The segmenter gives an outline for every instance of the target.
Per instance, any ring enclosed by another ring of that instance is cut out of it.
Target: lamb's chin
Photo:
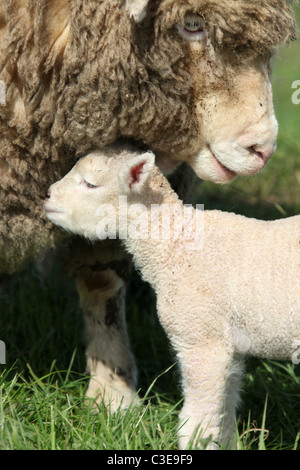
[[[48,220],[57,226],[70,233],[74,233],[73,228],[66,221],[63,213],[56,211],[48,211],[50,212],[46,212],[46,217],[47,215]]]
[[[55,211],[47,211],[46,213],[46,217],[53,223],[59,225],[63,221],[61,212]]]

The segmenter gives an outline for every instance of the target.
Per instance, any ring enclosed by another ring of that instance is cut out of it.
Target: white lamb
[[[182,204],[154,163],[154,155],[150,152],[143,153],[117,148],[95,151],[79,161],[63,179],[51,186],[45,206],[48,218],[65,229],[93,240],[119,236],[134,260],[144,279],[152,285],[156,292],[159,318],[176,352],[181,371],[184,402],[180,417],[183,424],[179,432],[179,448],[188,448],[190,439],[194,445],[199,438],[211,438],[213,447],[216,442],[232,446],[235,427],[235,414],[245,357],[249,355],[278,360],[292,359],[300,337],[300,216],[270,222],[257,220],[219,211],[201,211],[190,208],[186,212],[184,225],[178,216],[184,214]],[[166,236],[166,220],[170,222],[170,237]]]

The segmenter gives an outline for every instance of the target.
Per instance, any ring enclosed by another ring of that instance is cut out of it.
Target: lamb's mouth
[[[46,214],[47,218],[49,215],[51,218],[51,215],[56,214],[60,214],[63,212],[61,211],[56,208],[52,207],[45,202],[44,205],[44,210]]]

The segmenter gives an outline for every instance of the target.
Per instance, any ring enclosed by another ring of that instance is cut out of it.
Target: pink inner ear
[[[141,163],[135,167],[132,168],[130,172],[131,177],[130,186],[131,187],[134,183],[138,183],[140,180],[140,176],[142,172],[142,169],[146,162],[143,162]]]

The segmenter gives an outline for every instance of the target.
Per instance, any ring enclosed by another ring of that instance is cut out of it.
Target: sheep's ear
[[[119,175],[119,181],[121,189],[127,194],[132,193],[141,193],[145,187],[149,176],[151,171],[155,165],[155,155],[149,151],[141,155],[132,157],[126,162],[125,166],[122,170]]]
[[[143,21],[146,16],[147,12],[147,5],[149,1],[150,0],[126,0],[126,7],[128,11],[130,16],[134,19],[136,23],[139,23]]]

